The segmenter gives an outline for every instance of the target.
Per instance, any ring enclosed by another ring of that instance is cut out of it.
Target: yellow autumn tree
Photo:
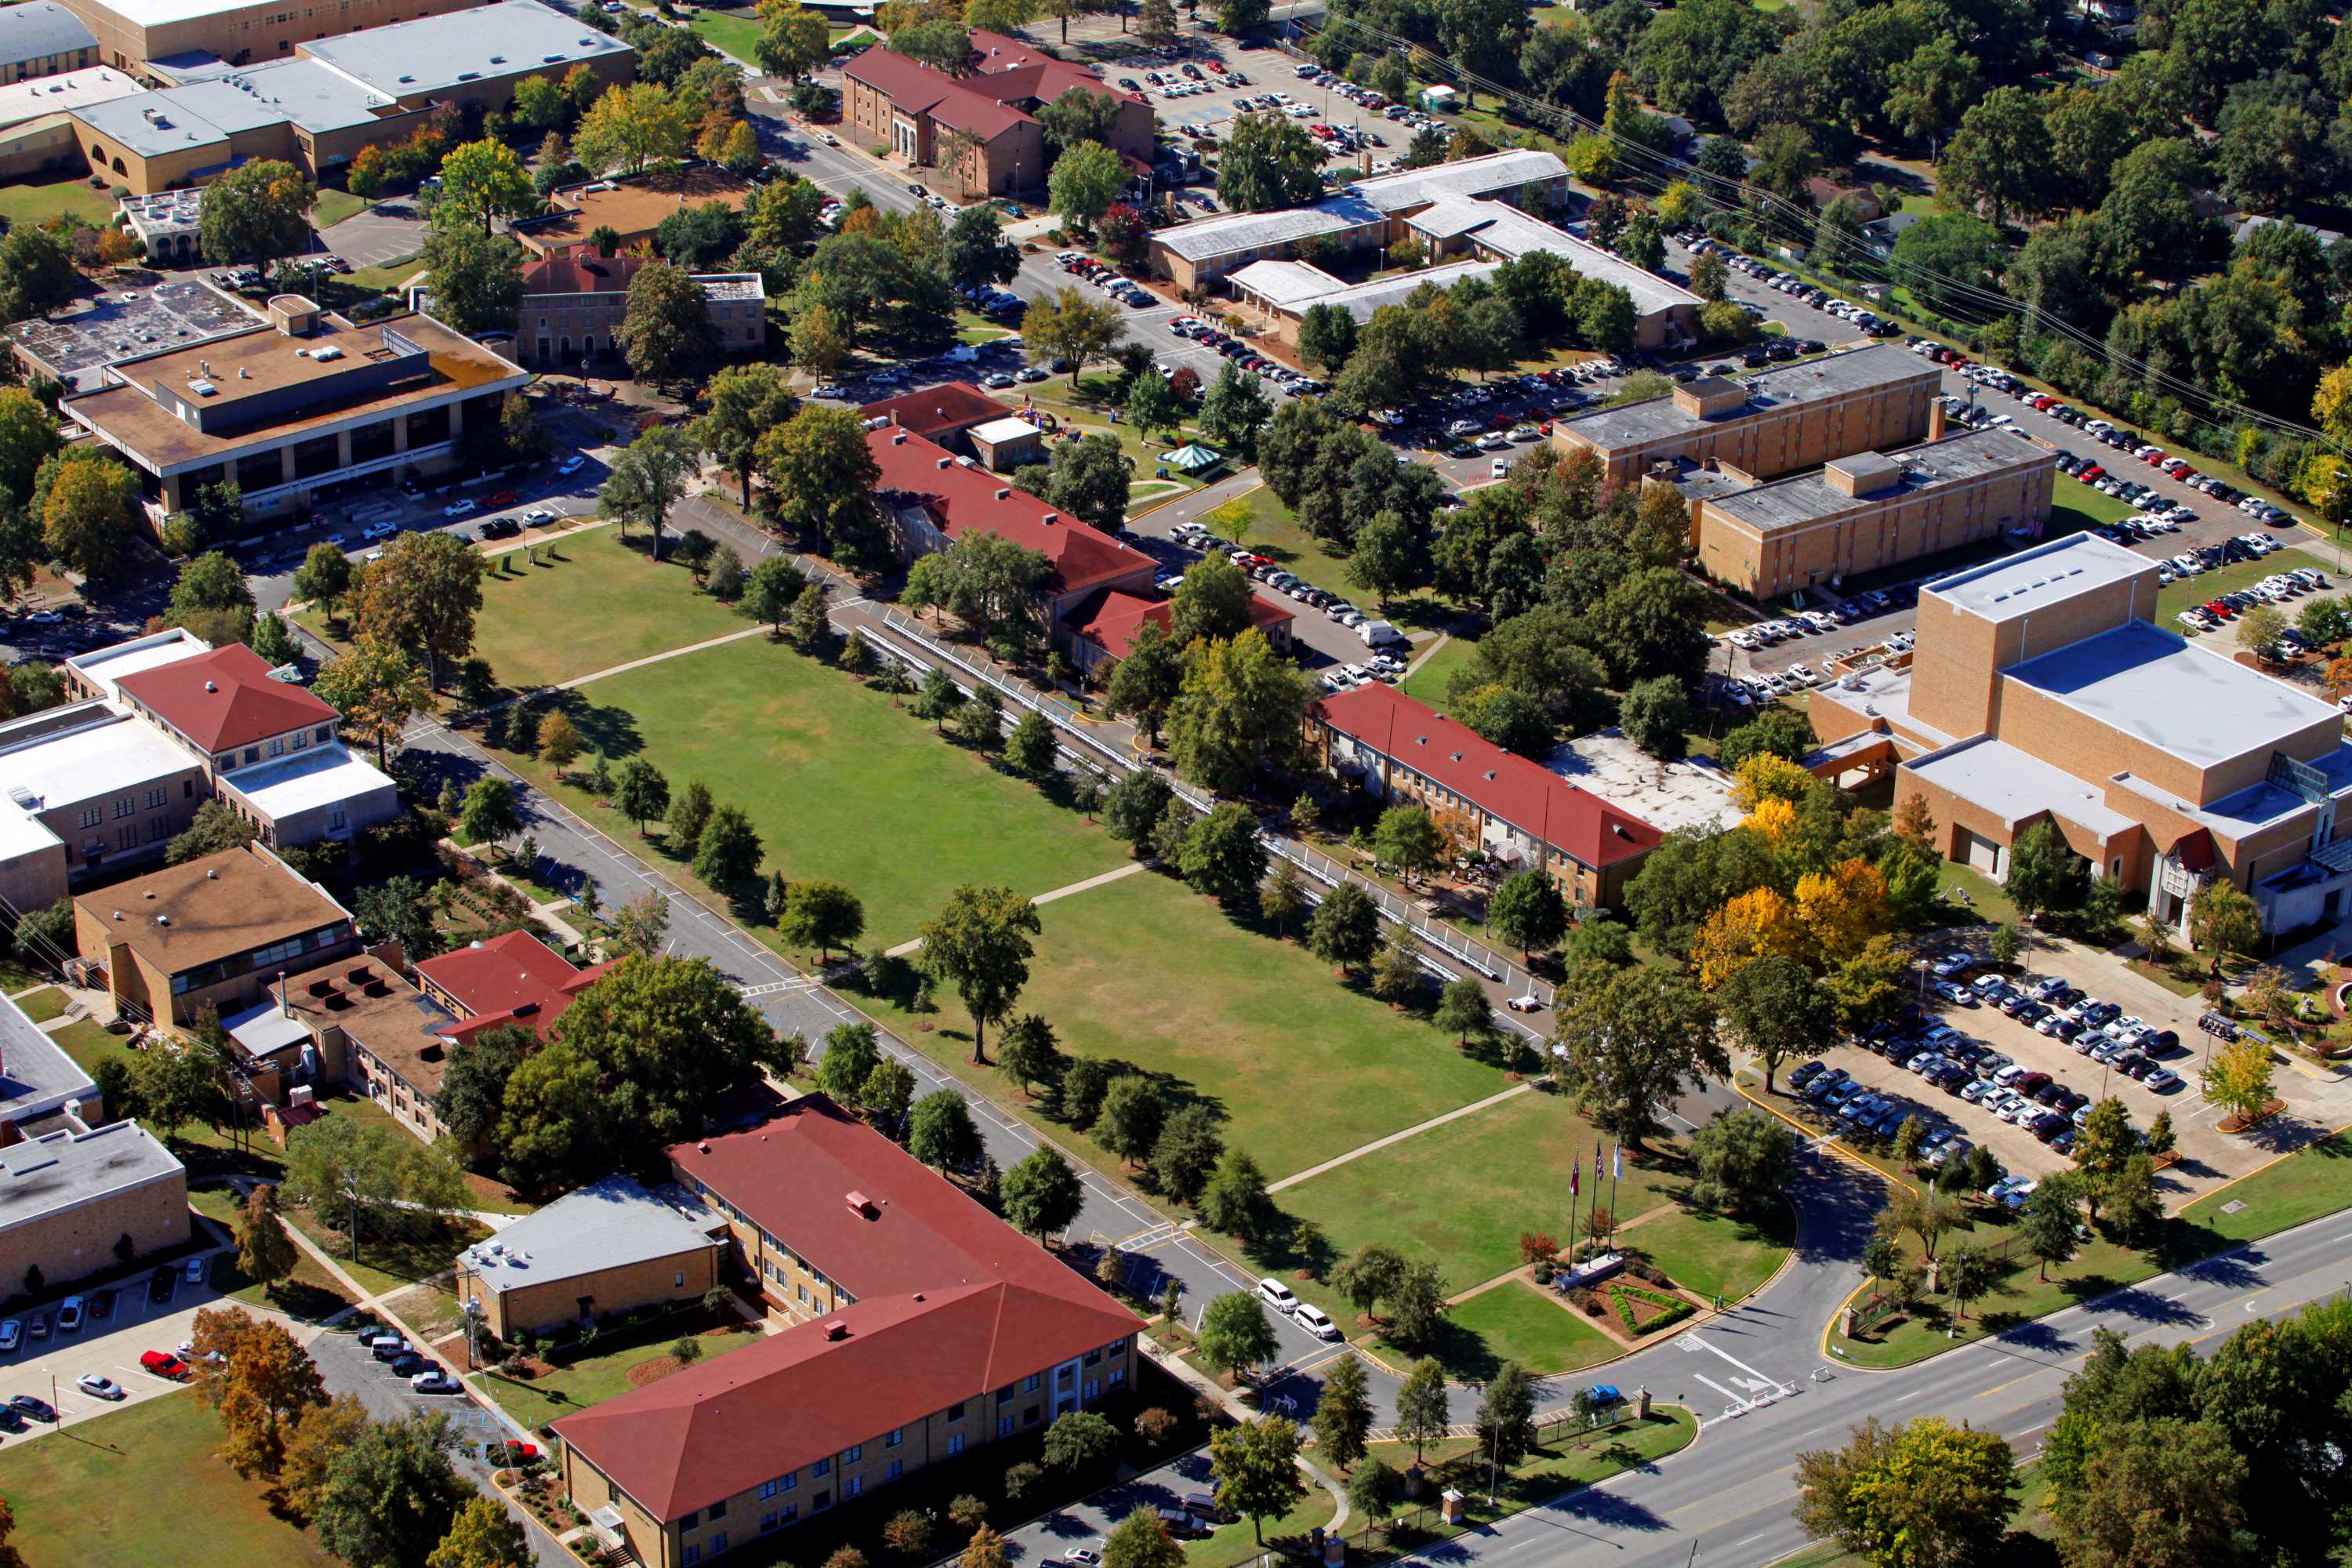
[[[1857,857],[1839,862],[1825,873],[1809,873],[1800,878],[1796,886],[1796,918],[1811,944],[1812,960],[1822,968],[1841,963],[1859,952],[1871,939],[1891,927],[1885,884],[1880,873],[1867,861]]]
[[[1804,795],[1813,782],[1813,776],[1801,766],[1775,754],[1760,752],[1743,761],[1736,771],[1735,802],[1744,810],[1754,812],[1762,802],[1776,800],[1792,803]]]
[[[1759,801],[1742,825],[1778,847],[1796,823],[1797,814],[1793,802],[1777,797],[1769,797]]]
[[[1732,898],[1704,922],[1694,939],[1692,953],[1702,986],[1714,991],[1748,962],[1771,953],[1802,959],[1810,944],[1795,905],[1770,887],[1762,887]]]

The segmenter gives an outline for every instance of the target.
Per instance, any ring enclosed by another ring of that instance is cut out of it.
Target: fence
[[[1432,918],[1390,889],[1303,844],[1273,832],[1260,835],[1268,852],[1289,862],[1326,888],[1351,880],[1370,894],[1382,919],[1404,927],[1412,935],[1496,984],[1501,984],[1549,1007],[1555,989],[1445,922]],[[1092,735],[1073,703],[1058,695],[1039,693],[1021,683],[1003,679],[983,665],[959,655],[922,630],[909,616],[893,607],[883,610],[884,628],[968,679],[972,690],[984,684],[1021,708],[1040,712],[1071,742],[1062,749],[1075,762],[1129,773],[1148,765]],[[1181,780],[1170,779],[1175,795],[1204,815],[1218,805],[1214,795]],[[1545,1037],[1506,1009],[1495,1016],[1507,1029],[1539,1045]],[[1453,977],[1431,965],[1443,979]]]

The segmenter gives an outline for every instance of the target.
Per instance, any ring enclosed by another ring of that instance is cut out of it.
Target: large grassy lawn
[[[2352,1204],[2352,1132],[2338,1131],[2189,1205],[2181,1217],[2229,1243],[2265,1237]],[[2225,1205],[2238,1205],[2225,1214]]]
[[[1583,1204],[1594,1202],[1591,1159],[1598,1139],[1592,1127],[1563,1098],[1539,1090],[1521,1095],[1358,1159],[1276,1194],[1286,1211],[1320,1225],[1336,1252],[1346,1255],[1370,1240],[1386,1241],[1412,1258],[1435,1260],[1456,1292],[1520,1266],[1519,1236],[1529,1231],[1549,1232],[1562,1246],[1568,1241],[1570,1167],[1581,1162]],[[1622,1225],[1665,1202],[1678,1178],[1662,1173],[1655,1160],[1645,1167],[1628,1163],[1617,1194],[1617,1220]],[[1433,1040],[1433,1047],[1454,1058],[1451,1044]],[[1629,1233],[1629,1240],[1648,1233],[1644,1226]]]
[[[1116,1058],[1162,1079],[1172,1100],[1206,1101],[1225,1115],[1228,1145],[1246,1150],[1275,1180],[1496,1091],[1505,1085],[1498,1070],[1465,1057],[1424,1021],[1342,985],[1304,947],[1237,926],[1208,900],[1158,873],[1144,873],[1045,905],[1032,978],[1018,1005],[1050,1020],[1068,1053]],[[950,1063],[969,1056],[968,1022],[960,1004],[943,989],[930,1031],[893,1019],[909,1039]],[[1080,1139],[1076,1145],[1107,1167],[1116,1159]]]
[[[1475,1438],[1453,1438],[1425,1446],[1423,1461],[1435,1473],[1420,1506],[1427,1512],[1402,1514],[1439,1539],[1481,1530],[1495,1519],[1553,1502],[1562,1494],[1603,1480],[1630,1468],[1645,1467],[1690,1445],[1697,1436],[1697,1424],[1687,1409],[1659,1405],[1646,1421],[1625,1420],[1611,1427],[1580,1436],[1560,1436],[1531,1452],[1519,1467],[1504,1474],[1497,1490],[1499,1507],[1487,1506],[1488,1468]],[[1457,1528],[1438,1524],[1434,1504],[1442,1489],[1457,1489],[1464,1495],[1465,1524]],[[1374,1444],[1370,1452],[1402,1470],[1415,1460],[1412,1444]],[[1454,1419],[1468,1421],[1473,1414],[1465,1395],[1454,1394]],[[1423,1544],[1419,1554],[1424,1560],[1434,1554]]]
[[[368,210],[369,204],[366,199],[343,190],[326,188],[320,190],[310,214],[311,225],[320,229],[324,229]]]
[[[748,7],[734,9],[706,8],[688,22],[691,28],[713,47],[756,69],[757,63],[756,47],[764,30]]]
[[[1619,1354],[1622,1347],[1559,1300],[1525,1280],[1512,1279],[1454,1306],[1448,1313],[1432,1352],[1455,1381],[1491,1379],[1505,1362],[1515,1362],[1534,1375],[1550,1375],[1597,1363]]]
[[[1034,896],[1112,868],[1124,855],[1117,843],[1026,784],[997,773],[991,760],[951,745],[892,701],[825,665],[756,637],[672,659],[578,689],[571,709],[586,739],[615,761],[642,753],[666,773],[674,790],[698,777],[720,803],[737,805],[750,816],[766,848],[763,869],[781,868],[792,880],[818,876],[841,881],[861,897],[866,916],[864,947],[890,946],[908,938],[963,883],[1000,883]],[[545,764],[520,760],[537,783],[622,837],[630,827],[575,784],[556,784]]]
[[[695,585],[688,572],[671,558],[654,565],[643,533],[623,540],[614,525],[604,525],[571,533],[539,547],[540,563],[520,549],[490,557],[492,570],[484,580],[475,652],[488,662],[501,684],[520,691],[566,680],[625,662],[751,627],[751,623]],[[323,616],[311,610],[298,617],[314,633],[341,646]]]
[[[1440,713],[1449,713],[1448,686],[1455,672],[1468,667],[1476,657],[1476,642],[1454,637],[1446,642],[1398,684],[1400,690]]]
[[[69,213],[95,225],[103,225],[112,217],[117,205],[105,189],[93,189],[85,178],[70,178],[40,184],[12,183],[0,185],[0,216],[11,225],[39,224]]]
[[[273,1514],[262,1499],[262,1483],[240,1479],[215,1456],[222,1436],[217,1420],[187,1394],[174,1394],[75,1423],[66,1431],[32,1442],[12,1441],[0,1456],[0,1490],[16,1510],[16,1531],[10,1542],[28,1563],[174,1564],[176,1568],[247,1568],[262,1563],[279,1568],[331,1568],[339,1561],[320,1548],[308,1531]]]
[[[513,1417],[534,1429],[630,1390],[629,1373],[644,1363],[668,1357],[673,1338],[656,1338],[607,1352],[588,1354],[568,1363],[551,1375],[525,1382],[499,1373],[484,1373],[480,1384]],[[749,1324],[696,1335],[707,1361],[756,1342],[761,1335]]]
[[[1623,1235],[1622,1244],[1642,1249],[1679,1285],[1703,1297],[1721,1297],[1728,1303],[1751,1293],[1780,1267],[1794,1242],[1794,1216],[1785,1206],[1765,1222],[1756,1223],[1681,1208],[1660,1214]]]
[[[2085,483],[2059,474],[2053,478],[2053,519],[2045,532],[2049,535],[2075,531],[2096,524],[2110,523],[2135,515],[2135,509],[2121,500],[2105,495]]]

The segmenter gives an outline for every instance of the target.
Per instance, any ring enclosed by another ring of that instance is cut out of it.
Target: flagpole
[[[1622,1173],[1622,1139],[1612,1152],[1610,1206],[1612,1221],[1617,1200],[1617,1184]]]
[[[1571,1179],[1570,1228],[1567,1256],[1571,1273],[1576,1266],[1574,1253],[1577,1225],[1577,1212],[1580,1200],[1580,1154],[1572,1162]]]

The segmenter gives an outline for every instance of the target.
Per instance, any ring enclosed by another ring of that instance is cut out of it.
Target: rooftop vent
[[[153,917],[156,927],[168,927],[171,923],[170,917],[166,914],[159,913]]]
[[[849,1333],[847,1326],[844,1323],[836,1321],[828,1325],[826,1329],[826,1340],[836,1342],[845,1340]]]
[[[217,868],[208,868],[206,872],[206,880],[216,880],[218,877],[218,873]]]
[[[218,389],[215,384],[205,380],[197,380],[191,384],[190,390],[201,398],[216,395]]]
[[[936,469],[943,470],[950,467],[952,459],[949,457],[943,455],[936,459],[935,466]]]
[[[851,1211],[863,1216],[871,1217],[876,1211],[872,1201],[860,1192],[852,1189],[845,1194],[845,1201]]]
[[[1046,512],[1041,519],[1041,522],[1046,525],[1051,525],[1058,523],[1060,520],[1059,512]]]
[[[208,679],[205,684],[205,690],[208,693],[216,693],[218,689],[217,683]]]
[[[1000,487],[994,491],[994,500],[1001,501],[1008,500],[1011,493],[1009,488]]]

